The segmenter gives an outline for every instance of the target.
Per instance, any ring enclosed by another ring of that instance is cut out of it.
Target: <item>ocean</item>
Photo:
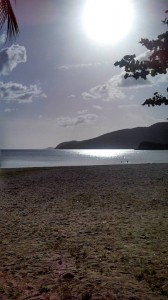
[[[168,163],[168,150],[149,150],[115,149],[111,149],[77,150],[72,150],[44,149],[46,150],[40,149],[42,150],[1,150],[0,154],[1,162],[1,168],[10,168],[45,167],[72,166],[104,165],[125,164],[167,163]]]

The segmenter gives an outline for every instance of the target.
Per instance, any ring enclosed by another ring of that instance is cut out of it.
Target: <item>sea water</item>
[[[13,168],[36,167],[46,167],[69,166],[107,165],[120,164],[133,164],[156,163],[168,163],[168,150],[150,150],[114,149],[110,149],[76,150],[49,149],[42,150],[1,150],[0,156],[1,160],[1,168]]]

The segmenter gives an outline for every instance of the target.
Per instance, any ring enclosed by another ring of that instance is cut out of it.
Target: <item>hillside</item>
[[[58,145],[57,145],[56,149],[138,149],[140,144],[145,141],[145,142],[163,144],[168,144],[168,122],[157,123],[152,125],[148,127],[139,127],[131,129],[125,129],[112,132],[108,133],[92,139],[80,141],[74,141],[64,142]]]

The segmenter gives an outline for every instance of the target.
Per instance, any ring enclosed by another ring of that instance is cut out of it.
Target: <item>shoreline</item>
[[[0,178],[0,225],[1,231],[0,254],[0,299],[5,300],[14,299],[63,300],[67,299],[78,300],[128,300],[132,299],[141,300],[165,300],[168,295],[168,242],[167,238],[168,226],[168,164],[139,164],[135,165],[121,164],[122,165],[50,167],[43,168],[1,169]]]
[[[23,171],[35,170],[50,169],[67,168],[93,168],[99,168],[103,167],[104,168],[122,166],[142,166],[151,166],[153,165],[158,166],[162,165],[161,166],[167,165],[168,167],[168,161],[167,163],[163,162],[159,163],[131,163],[124,162],[120,163],[110,164],[94,165],[77,165],[55,166],[51,166],[27,167],[11,167],[13,168],[4,167],[6,168],[2,167],[0,168],[0,172],[10,171],[14,170],[15,171],[19,170]]]

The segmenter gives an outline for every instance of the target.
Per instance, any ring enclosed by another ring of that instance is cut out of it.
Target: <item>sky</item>
[[[168,9],[166,0],[130,0],[133,12],[133,20],[128,32],[117,41],[98,41],[89,35],[84,24],[83,18],[87,3],[94,0],[21,0],[11,1],[19,24],[20,33],[15,40],[5,43],[5,27],[0,33],[0,148],[5,149],[39,149],[49,147],[55,147],[60,143],[65,141],[90,139],[106,133],[125,128],[142,127],[148,126],[158,122],[165,122],[167,118],[167,106],[149,107],[141,105],[145,99],[151,97],[156,90],[164,95],[167,85],[168,75],[160,75],[146,80],[124,79],[124,71],[118,67],[113,66],[115,62],[127,54],[135,54],[141,59],[145,58],[150,55],[139,42],[141,38],[155,39],[158,35],[167,29],[161,22],[165,17],[164,11]],[[118,19],[121,13],[117,8],[115,12],[116,17],[114,25],[109,24],[111,34],[118,33],[121,28],[127,27],[128,19],[124,21]],[[130,15],[125,12],[126,17]],[[113,13],[109,10],[109,15]],[[103,18],[101,22],[106,22]]]

